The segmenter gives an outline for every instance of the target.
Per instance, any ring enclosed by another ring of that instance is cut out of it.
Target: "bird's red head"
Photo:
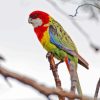
[[[34,29],[35,32],[39,40],[40,42],[43,36],[44,36],[44,32],[47,30],[49,22],[49,15],[46,13],[42,11],[36,11],[32,12],[29,16],[28,22],[33,25]]]
[[[29,16],[29,21],[28,19],[29,23],[34,24],[32,25],[36,27],[41,26],[48,23],[49,21],[49,15],[46,13],[42,11],[33,11]]]

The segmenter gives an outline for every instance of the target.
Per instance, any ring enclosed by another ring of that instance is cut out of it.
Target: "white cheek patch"
[[[32,21],[34,28],[35,28],[42,25],[43,22],[42,21],[40,18],[35,18],[37,19],[33,19]]]

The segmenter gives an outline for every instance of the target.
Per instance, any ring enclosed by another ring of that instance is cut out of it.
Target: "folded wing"
[[[50,41],[52,43],[55,45],[60,49],[61,49],[67,53],[78,58],[78,63],[82,65],[86,68],[89,69],[88,67],[88,63],[78,54],[76,47],[74,43],[68,34],[66,33],[61,25],[53,19],[52,19],[49,27]]]

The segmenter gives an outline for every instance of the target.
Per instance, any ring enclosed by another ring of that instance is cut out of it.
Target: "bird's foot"
[[[51,53],[52,52],[48,52],[46,55],[46,58],[50,57]]]
[[[58,65],[62,63],[64,61],[62,60],[56,64],[55,65],[55,61],[54,61],[52,52],[48,52],[46,55],[46,59],[47,57],[49,61],[49,63],[51,58],[53,60],[51,62],[53,62],[53,66],[52,64],[50,64],[50,70],[57,71],[58,67]]]
[[[65,61],[62,60],[60,61],[56,64],[56,67],[59,67],[57,66]]]
[[[56,64],[55,63],[55,68],[54,66],[53,71],[57,71],[58,69],[58,65],[62,63],[64,61],[62,60]],[[50,71],[52,69],[52,65],[51,64]]]

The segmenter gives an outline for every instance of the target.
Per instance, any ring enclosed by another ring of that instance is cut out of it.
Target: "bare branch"
[[[4,77],[11,78],[12,78],[19,81],[20,82],[29,86],[35,89],[47,97],[50,95],[56,95],[69,98],[74,99],[74,98],[84,100],[93,100],[95,99],[85,96],[81,98],[81,97],[75,94],[69,93],[71,92],[64,91],[58,88],[50,88],[40,84],[34,80],[30,78],[23,75],[18,74],[13,72],[6,69],[1,66],[0,67],[0,74],[4,76]]]
[[[79,5],[76,9],[76,11],[74,15],[70,15],[68,16],[75,17],[76,17],[78,13],[79,8],[83,7],[84,6],[91,6],[96,8],[100,10],[100,7],[92,4],[84,3],[86,4]]]

